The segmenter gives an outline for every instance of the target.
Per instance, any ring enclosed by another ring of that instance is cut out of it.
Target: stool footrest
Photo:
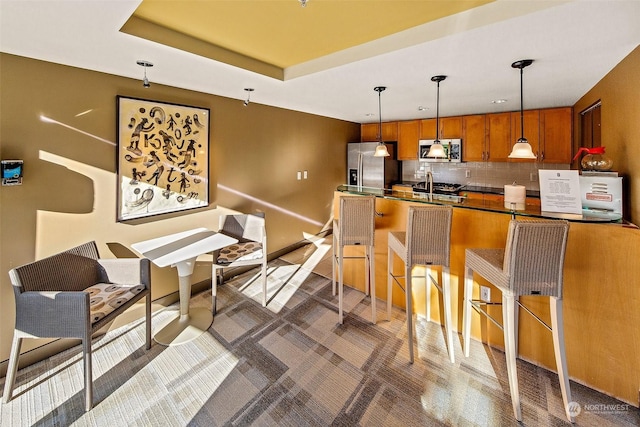
[[[502,324],[500,323],[490,315],[489,315],[487,311],[482,308],[483,305],[503,305],[500,303],[486,302],[478,300],[470,300],[470,303],[472,307],[473,308],[480,313],[483,314],[490,320],[498,327],[502,330],[504,330]]]

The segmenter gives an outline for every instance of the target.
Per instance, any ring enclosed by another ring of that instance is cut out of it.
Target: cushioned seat
[[[217,258],[216,263],[220,265],[228,265],[237,261],[247,261],[261,259],[263,258],[262,243],[250,242],[238,243],[221,249]]]

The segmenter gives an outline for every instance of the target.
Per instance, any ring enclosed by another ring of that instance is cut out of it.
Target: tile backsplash
[[[430,169],[436,182],[445,182],[487,187],[500,188],[507,184],[517,183],[525,186],[527,190],[539,191],[538,169],[563,170],[571,169],[569,164],[543,164],[536,162],[474,162],[452,163],[435,163],[412,161],[402,161],[402,180],[407,182],[424,180],[426,171]]]

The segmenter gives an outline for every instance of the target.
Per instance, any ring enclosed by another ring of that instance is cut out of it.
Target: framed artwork
[[[209,156],[210,114],[209,109],[117,96],[117,220],[121,221],[209,206]]]

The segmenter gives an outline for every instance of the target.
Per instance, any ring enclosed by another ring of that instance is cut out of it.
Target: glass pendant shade
[[[385,144],[381,143],[379,143],[376,147],[374,155],[374,157],[385,157],[390,156],[390,155]]]
[[[432,144],[428,153],[427,152],[427,157],[434,158],[447,158],[447,155],[445,150],[444,149],[443,145],[438,142]]]
[[[533,152],[531,146],[526,139],[520,138],[514,145],[512,151],[507,158],[526,159],[537,159],[537,156]]]

